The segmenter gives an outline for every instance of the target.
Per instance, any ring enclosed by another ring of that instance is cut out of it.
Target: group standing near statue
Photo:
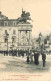
[[[19,50],[15,51],[17,50],[13,51],[13,50],[8,53],[13,55],[11,56],[15,56],[15,55],[19,57],[22,56],[23,58],[25,53],[26,54],[27,60],[26,59],[27,64],[32,63],[30,64],[35,63],[33,64],[38,65],[39,64],[39,60],[40,52],[38,49],[34,50],[30,49],[32,50],[29,49],[28,50],[24,51],[26,50]],[[46,51],[44,49],[41,54],[42,55],[42,59],[43,67],[45,67],[46,61]],[[6,52],[4,52],[4,56],[7,55],[9,54]]]
[[[38,65],[39,63],[39,61],[40,51],[36,50],[32,51],[33,50],[28,50],[27,55],[27,61],[28,65],[30,63],[35,63],[33,64]],[[44,49],[42,53],[41,52],[42,57],[43,67],[45,67],[46,61],[46,53]]]

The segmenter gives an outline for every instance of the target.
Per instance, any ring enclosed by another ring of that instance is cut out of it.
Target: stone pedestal
[[[22,24],[22,26],[21,24],[19,28],[18,31],[19,29],[18,34],[18,39],[19,45],[23,45],[24,46],[29,45],[27,46],[31,45],[31,37],[32,25],[28,24],[29,25],[25,24],[27,25]]]

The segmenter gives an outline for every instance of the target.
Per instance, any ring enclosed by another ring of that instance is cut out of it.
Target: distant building
[[[0,51],[11,50],[12,48],[17,49],[24,49],[31,48],[32,44],[31,43],[31,37],[32,27],[31,23],[27,21],[28,19],[31,20],[29,17],[31,15],[29,13],[25,13],[25,11],[22,11],[21,17],[20,17],[17,19],[7,19],[9,18],[3,15],[2,14],[0,11]],[[27,17],[26,18],[26,16],[27,16]]]

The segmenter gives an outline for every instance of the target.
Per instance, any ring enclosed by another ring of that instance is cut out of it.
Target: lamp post
[[[40,54],[41,52],[41,44],[42,40],[41,42],[42,35],[41,32],[39,35],[39,44]]]
[[[6,38],[5,38],[7,45],[7,56],[8,54],[8,39],[9,35],[10,34],[6,33]]]
[[[12,36],[12,56],[14,56],[14,48],[13,50],[14,47],[14,43],[13,45],[14,41],[14,38]]]
[[[11,38],[12,40],[12,50],[13,48],[13,37]]]

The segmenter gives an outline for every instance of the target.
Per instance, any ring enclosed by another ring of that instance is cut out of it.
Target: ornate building
[[[0,51],[4,51],[7,50],[8,51],[12,49],[24,49],[31,48],[32,44],[31,43],[31,37],[32,27],[31,23],[26,20],[31,20],[30,15],[29,13],[22,10],[22,12],[21,17],[20,17],[17,19],[7,19],[9,18],[3,15],[2,14],[0,11]]]

